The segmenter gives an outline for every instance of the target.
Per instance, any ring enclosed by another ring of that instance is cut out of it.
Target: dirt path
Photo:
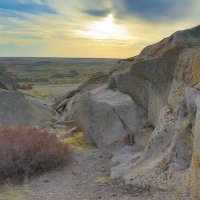
[[[31,190],[34,195],[26,200],[95,200],[99,199],[108,200],[167,200],[173,200],[173,198],[169,193],[161,191],[156,190],[148,191],[144,191],[140,189],[134,188],[131,186],[126,186],[120,181],[111,181],[109,178],[109,166],[110,156],[99,151],[95,150],[85,151],[81,151],[76,149],[72,149],[73,159],[68,166],[58,168],[55,170],[47,173],[38,177],[32,178],[29,185]]]

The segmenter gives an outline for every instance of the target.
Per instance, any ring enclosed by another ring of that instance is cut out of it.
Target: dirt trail
[[[73,148],[72,150],[73,158],[69,165],[55,169],[55,170],[40,176],[32,178],[29,184],[30,188],[34,195],[26,200],[98,200],[96,199],[110,200],[173,200],[172,195],[167,192],[157,190],[145,191],[135,188],[131,186],[124,185],[121,181],[111,181],[109,178],[109,166],[110,156],[101,152],[97,150],[92,150],[86,151],[78,150]]]

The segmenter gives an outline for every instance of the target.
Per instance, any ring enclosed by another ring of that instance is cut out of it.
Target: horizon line
[[[52,58],[67,59],[116,59],[114,60],[121,59],[127,59],[125,58],[120,58],[104,57],[66,57],[52,56],[54,57],[46,56],[0,56],[0,58]]]

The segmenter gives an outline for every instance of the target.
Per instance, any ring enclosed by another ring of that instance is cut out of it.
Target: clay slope
[[[121,177],[128,183],[141,187],[157,187],[176,191],[180,198],[187,193],[191,195],[193,199],[200,199],[200,116],[199,112],[200,100],[200,26],[191,29],[180,31],[154,45],[147,47],[137,56],[120,62],[118,69],[111,74],[108,83],[104,82],[95,86],[79,92],[68,98],[67,97],[61,102],[63,111],[62,113],[64,117],[73,118],[86,134],[89,142],[101,148],[114,153],[113,164],[111,175],[114,178]],[[128,145],[132,147],[122,148]]]

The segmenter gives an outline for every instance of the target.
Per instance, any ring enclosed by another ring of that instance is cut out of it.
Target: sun
[[[109,14],[109,15],[100,21],[95,22],[89,25],[87,31],[83,33],[85,37],[93,39],[103,40],[105,39],[122,40],[130,39],[130,37],[124,27],[115,23],[115,20],[112,14]]]

